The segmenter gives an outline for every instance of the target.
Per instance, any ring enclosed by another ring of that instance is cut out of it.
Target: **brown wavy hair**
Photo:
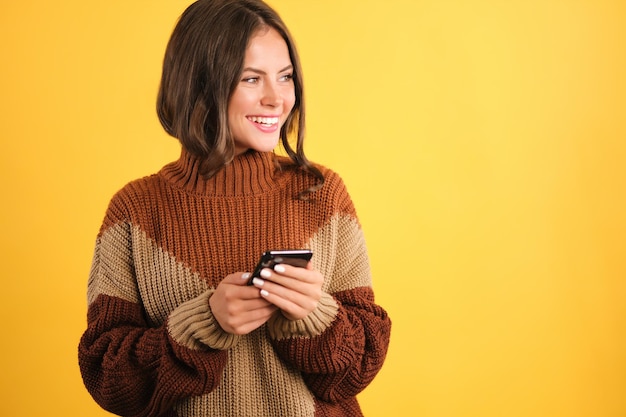
[[[289,158],[291,165],[295,164],[317,178],[317,184],[302,192],[299,197],[306,199],[310,193],[320,188],[324,182],[324,175],[309,162],[304,153],[305,112],[301,63],[292,37],[277,12],[260,0],[199,0],[189,6],[180,17],[174,29],[166,49],[157,103],[157,111],[159,119],[166,132],[179,140],[186,151],[196,156],[201,162],[201,174],[206,178],[211,177],[235,157],[235,145],[228,124],[228,104],[242,73],[245,53],[250,39],[258,30],[268,27],[275,29],[286,42],[293,67],[293,78],[295,94],[295,104],[280,132],[281,143]],[[289,141],[289,136],[296,136],[296,146],[295,151]]]

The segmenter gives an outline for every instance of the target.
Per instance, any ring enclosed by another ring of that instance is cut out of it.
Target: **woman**
[[[259,0],[200,0],[191,5],[182,15],[167,46],[158,101],[158,115],[166,131],[182,143],[181,157],[158,173],[129,183],[113,197],[98,235],[88,286],[88,326],[79,345],[79,361],[84,383],[95,400],[106,410],[125,416],[362,416],[356,397],[381,370],[388,346],[391,323],[385,311],[374,302],[366,246],[352,201],[337,173],[308,161],[303,151],[304,111],[301,67],[291,36],[277,13]],[[288,248],[309,248],[315,255],[305,267],[280,264],[250,281],[250,272],[263,251]],[[288,157],[273,154],[280,141]],[[296,137],[295,151],[287,137]]]

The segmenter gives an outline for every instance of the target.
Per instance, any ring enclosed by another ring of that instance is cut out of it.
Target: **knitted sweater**
[[[386,359],[391,323],[385,311],[375,304],[364,237],[351,200],[338,174],[319,166],[327,179],[323,188],[312,194],[309,202],[295,197],[314,183],[315,178],[297,168],[277,168],[274,154],[250,151],[238,157],[207,181],[198,174],[198,161],[184,150],[179,160],[167,165],[158,173],[129,183],[112,198],[97,239],[88,285],[88,326],[79,344],[79,363],[84,382],[96,402],[111,412],[125,416],[218,416],[249,417],[362,416],[356,397],[373,379]],[[251,271],[261,252],[270,249],[306,248],[314,250],[313,265],[324,275],[323,296],[316,309],[305,319],[291,322],[279,313],[258,329],[242,337],[224,332],[213,316],[207,301],[223,277],[237,271]]]

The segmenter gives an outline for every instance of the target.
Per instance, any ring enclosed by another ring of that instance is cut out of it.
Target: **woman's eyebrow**
[[[261,75],[265,75],[268,74],[264,71],[263,70],[252,67],[247,67],[243,69],[244,72],[247,71],[253,72]],[[279,73],[293,69],[293,65],[289,64],[291,65],[289,65],[278,71]]]

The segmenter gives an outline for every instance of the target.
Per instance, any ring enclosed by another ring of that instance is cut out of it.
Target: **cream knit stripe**
[[[210,393],[201,397],[194,397],[181,401],[177,408],[178,415],[191,416],[252,417],[313,417],[315,406],[314,398],[306,386],[300,373],[289,367],[278,358],[264,333],[266,329],[263,327],[243,337],[237,345],[229,351],[229,359],[220,386]]]
[[[351,215],[341,214],[333,215],[329,222],[319,229],[317,233],[310,239],[310,248],[314,251],[313,263],[326,279],[322,289],[331,294],[361,287],[371,287],[372,283],[369,261],[364,234],[357,219]]]
[[[209,290],[201,295],[182,304],[171,313],[168,323],[168,330],[171,336],[179,343],[191,349],[198,350],[205,349],[207,346],[214,349],[222,350],[226,350],[235,346],[239,340],[240,336],[224,332],[215,319],[208,306],[208,299],[214,290]]]
[[[118,223],[109,228],[97,238],[88,284],[87,296],[89,306],[101,294],[117,297],[133,303],[138,303],[140,298],[134,277],[134,271],[130,238],[130,226],[125,223]]]
[[[151,239],[146,234],[139,226],[133,226],[132,230],[133,238],[133,251],[137,285],[141,295],[141,299],[147,314],[154,325],[162,325],[177,307],[190,300],[197,298],[211,289],[207,283],[199,274],[180,262],[173,256],[166,252]],[[208,313],[208,301],[204,306]]]

